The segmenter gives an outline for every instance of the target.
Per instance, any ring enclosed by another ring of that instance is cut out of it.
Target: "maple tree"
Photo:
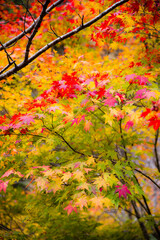
[[[64,1],[47,1],[25,1],[18,5],[11,2],[1,1],[0,33],[0,56],[2,64],[0,71],[1,102],[0,133],[1,158],[0,163],[0,187],[1,217],[0,228],[4,237],[19,239],[24,239],[30,237],[34,239],[54,239],[53,234],[57,233],[57,239],[61,239],[57,230],[61,225],[62,219],[72,227],[67,217],[71,219],[78,220],[85,230],[86,234],[82,239],[96,239],[92,235],[92,227],[86,229],[83,221],[88,215],[93,216],[105,211],[110,214],[111,209],[117,209],[116,215],[123,209],[139,223],[144,239],[149,239],[153,237],[160,239],[158,198],[160,186],[159,136],[160,118],[159,66],[160,60],[159,51],[159,11],[160,5],[158,1],[138,0],[105,1],[101,0],[78,1],[74,0]],[[53,219],[57,223],[51,232]],[[68,236],[67,227],[64,227],[64,235]],[[97,223],[93,222],[93,228],[97,228]]]

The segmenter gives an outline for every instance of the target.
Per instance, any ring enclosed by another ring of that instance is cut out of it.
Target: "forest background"
[[[0,162],[0,239],[67,239],[89,239],[144,239],[151,240],[160,239],[160,209],[159,205],[160,195],[160,145],[159,138],[160,116],[160,55],[159,46],[160,30],[159,18],[160,2],[155,0],[107,0],[88,1],[66,0],[51,1],[27,0],[0,0]]]

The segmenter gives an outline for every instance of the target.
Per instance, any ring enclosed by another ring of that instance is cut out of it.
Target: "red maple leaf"
[[[98,97],[97,99],[104,97],[105,93],[106,92],[105,87],[103,87],[98,90],[100,91],[97,91]]]
[[[142,113],[140,117],[146,118],[145,117],[152,111],[148,108],[146,108],[146,111]]]
[[[117,188],[115,192],[116,194],[118,191],[119,195],[119,198],[121,198],[121,196],[124,196],[125,199],[127,199],[127,194],[130,194],[131,196],[131,193],[128,189],[126,185],[125,184],[121,186],[120,185],[114,186]]]
[[[125,126],[125,130],[126,128],[127,130],[134,125],[133,121],[129,120],[129,122],[128,120]]]
[[[5,114],[4,116],[0,116],[0,124],[4,123],[6,119],[6,118]]]
[[[158,129],[160,126],[160,118],[159,120],[157,116],[153,116],[155,117],[151,117],[148,121],[150,122],[148,126],[148,127],[153,126],[154,129],[157,130],[158,130]]]
[[[117,104],[117,99],[116,101],[115,97],[109,97],[103,101],[104,103],[104,105],[108,105],[110,107],[114,107],[115,105],[116,102]]]
[[[72,200],[68,206],[63,209],[68,211],[67,212],[68,215],[72,213],[72,211],[76,212],[77,214],[77,208],[72,206],[71,203],[72,205]]]
[[[14,123],[15,122],[20,118],[21,114],[22,113],[18,113],[18,114],[13,115],[11,119],[11,123]]]
[[[28,131],[28,129],[26,128],[24,128],[20,130],[21,135],[22,134],[26,134]]]

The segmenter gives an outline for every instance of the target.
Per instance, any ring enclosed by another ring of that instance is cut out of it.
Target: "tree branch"
[[[46,45],[33,55],[29,58],[22,62],[18,65],[4,73],[0,76],[0,80],[4,79],[7,77],[8,77],[17,72],[26,66],[33,61],[39,56],[53,46],[54,46],[60,42],[61,42],[66,39],[76,34],[86,28],[87,28],[99,20],[112,11],[119,6],[130,0],[119,0],[121,1],[117,2],[110,7],[94,18],[86,23],[83,23],[83,27],[82,25],[71,31],[52,41]],[[33,29],[35,25],[31,28],[31,30]],[[37,23],[37,20],[36,21]],[[24,34],[23,35],[24,37]]]
[[[18,35],[7,42],[3,44],[6,49],[8,47],[15,43],[23,37],[25,36],[25,34],[30,33],[34,28],[36,23],[39,21],[40,17],[38,17],[31,26],[26,29],[25,32],[25,33],[23,32]],[[46,12],[45,16],[46,15],[52,10],[60,4],[64,2],[64,0],[59,0],[57,1],[51,5],[51,6],[47,8]],[[0,47],[0,51],[4,50],[2,49],[4,48]]]
[[[57,132],[54,133],[59,137],[67,144],[70,149],[76,153],[81,154],[79,155],[85,156],[85,154],[78,151],[73,148],[64,138],[64,137]]]
[[[160,190],[160,187],[154,180],[144,173],[137,169],[134,170],[137,172],[138,172],[147,178],[151,181],[153,182],[151,183],[154,183]]]
[[[151,238],[149,236],[147,230],[143,222],[140,221],[141,216],[139,212],[138,208],[135,201],[133,200],[132,199],[131,203],[135,212],[136,217],[138,221],[142,231],[145,239],[148,240]]]
[[[46,0],[45,5],[44,3],[43,8],[42,10],[38,21],[37,21],[33,31],[31,35],[28,40],[28,42],[26,48],[24,62],[28,60],[30,48],[32,43],[32,41],[38,31],[38,30],[40,27],[44,17],[46,15],[46,11],[47,7],[50,2],[50,0]]]
[[[154,145],[154,149],[156,160],[156,165],[159,172],[160,172],[160,167],[158,154],[157,147],[159,132],[159,128],[156,132]]]

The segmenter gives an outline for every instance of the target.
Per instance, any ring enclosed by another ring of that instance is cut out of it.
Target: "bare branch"
[[[42,2],[40,0],[36,0],[42,5],[43,6]]]
[[[6,56],[7,54],[8,63],[11,64],[14,62],[10,55],[10,53],[9,55],[6,49],[2,43],[0,41],[1,47],[2,45],[4,52],[5,50]]]
[[[67,145],[70,149],[76,153],[81,154],[79,155],[85,156],[85,154],[78,151],[71,146],[64,138],[64,137],[57,132],[54,133],[63,140]]]
[[[154,149],[156,160],[156,166],[159,172],[160,172],[160,166],[158,154],[157,147],[158,140],[159,134],[159,128],[156,132],[154,145]]]
[[[29,38],[26,48],[24,62],[27,60],[28,60],[29,55],[30,47],[32,43],[32,41],[38,31],[39,28],[42,22],[45,15],[46,15],[46,11],[47,7],[50,2],[50,0],[46,0],[45,5],[44,3],[43,8],[40,15],[39,19],[36,24],[34,29],[30,37]]]
[[[50,23],[50,28],[51,30],[57,38],[61,37],[58,35],[57,34],[53,29],[51,25]]]
[[[22,4],[26,10],[26,11],[24,19],[24,34],[25,32],[25,28],[27,13],[31,16],[31,17],[34,23],[35,23],[36,25],[35,20],[29,9],[29,2],[28,4],[29,0],[27,0],[26,6],[23,0],[21,0]]]
[[[24,34],[24,32],[23,32],[18,35],[7,42],[3,44],[6,49],[8,47],[15,43],[23,37],[25,36],[25,33],[29,33],[34,29],[35,25],[39,20],[40,17],[38,17],[31,26],[26,29]],[[47,8],[45,15],[47,14],[56,7],[63,2],[65,1],[63,0],[57,0],[56,2],[51,5],[51,6]],[[1,48],[0,46],[0,51],[3,50],[2,46]]]
[[[117,2],[110,7],[94,18],[86,23],[69,32],[65,34],[60,37],[59,37],[46,45],[33,55],[29,58],[26,57],[25,60],[15,67],[11,69],[5,73],[4,73],[0,76],[0,80],[4,79],[7,77],[8,77],[22,69],[37,58],[39,56],[53,46],[54,46],[60,42],[61,42],[66,39],[76,34],[86,28],[87,28],[99,20],[112,11],[119,6],[129,1],[130,0],[119,0],[121,1]],[[34,24],[33,28],[35,26]],[[37,24],[37,19],[36,22]],[[23,35],[24,37],[24,32]],[[39,17],[38,19],[40,19]]]
[[[14,63],[16,62],[14,61],[10,63],[0,71],[0,75],[1,74],[5,71]]]
[[[153,183],[160,189],[160,186],[151,178],[146,174],[141,171],[137,169],[135,169],[135,171],[141,174],[147,178]]]

